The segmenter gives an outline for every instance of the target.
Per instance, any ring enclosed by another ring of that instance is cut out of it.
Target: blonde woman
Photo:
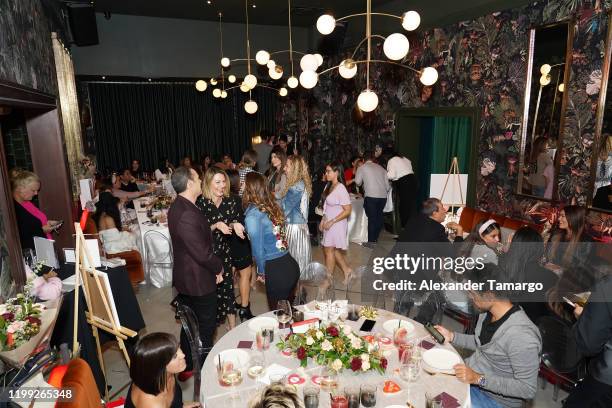
[[[287,179],[284,191],[281,191],[281,207],[284,213],[286,221],[286,232],[289,252],[298,263],[301,274],[311,260],[311,253],[310,238],[307,221],[308,217],[308,209],[309,199],[312,194],[312,184],[307,165],[303,158],[298,155],[293,155],[288,157],[285,167],[285,172]]]
[[[213,236],[213,253],[223,262],[223,280],[217,287],[217,323],[222,323],[227,317],[230,329],[234,328],[236,323],[236,309],[233,284],[231,250],[231,238],[234,233],[241,239],[245,239],[243,221],[244,217],[242,211],[241,204],[235,196],[230,195],[230,184],[229,179],[225,171],[215,166],[211,166],[205,172],[202,183],[202,196],[195,202],[210,224]]]

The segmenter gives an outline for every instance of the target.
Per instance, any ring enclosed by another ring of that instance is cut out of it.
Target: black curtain
[[[109,169],[117,170],[128,165],[133,158],[139,159],[145,170],[154,171],[158,166],[161,158],[167,157],[176,165],[183,156],[189,155],[196,163],[203,152],[218,156],[228,152],[236,162],[251,144],[251,137],[264,128],[274,131],[278,96],[274,91],[257,87],[252,92],[252,98],[258,103],[258,111],[253,116],[244,112],[244,104],[248,99],[248,94],[236,89],[228,91],[228,98],[213,98],[210,85],[206,92],[198,92],[192,83],[93,83],[88,84],[96,143],[98,168],[102,171]]]

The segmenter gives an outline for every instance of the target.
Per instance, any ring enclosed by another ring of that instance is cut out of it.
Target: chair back
[[[144,235],[144,244],[147,255],[147,263],[153,265],[173,265],[173,256],[171,240],[165,235],[159,231],[153,230],[149,230]]]
[[[69,362],[65,375],[62,380],[62,388],[67,389],[71,389],[73,398],[68,401],[60,401],[55,404],[56,408],[98,408],[102,407],[101,398],[93,374],[89,365],[83,359],[77,358]]]
[[[545,316],[539,319],[538,324],[541,334],[543,343],[541,360],[546,366],[552,370],[562,374],[575,372],[580,367],[582,360],[571,330],[571,325],[567,322],[556,317]]]
[[[178,300],[173,304],[176,308],[176,318],[180,320],[182,328],[186,335],[190,348],[193,363],[194,383],[194,387],[193,402],[199,402],[200,397],[201,379],[201,366],[205,352],[211,351],[203,348],[199,333],[199,325],[195,314],[192,309],[185,305],[184,305]]]

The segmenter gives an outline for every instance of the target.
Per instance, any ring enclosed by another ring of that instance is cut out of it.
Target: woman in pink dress
[[[348,219],[351,213],[351,206],[349,193],[343,183],[343,168],[340,163],[334,162],[326,167],[325,176],[327,181],[327,185],[323,193],[324,209],[324,215],[320,224],[320,230],[323,231],[323,241],[322,245],[324,250],[326,266],[331,279],[333,276],[336,264],[337,262],[344,274],[344,283],[347,284],[352,274],[352,270],[348,264],[345,257],[344,252],[348,247]]]

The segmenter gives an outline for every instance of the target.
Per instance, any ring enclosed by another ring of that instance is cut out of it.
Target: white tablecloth
[[[363,207],[364,202],[363,198],[351,195],[351,207],[352,205],[351,213],[348,220],[348,232],[349,242],[358,243],[368,242],[368,220]]]
[[[170,238],[169,230],[166,224],[152,224],[147,216],[146,206],[148,202],[147,198],[133,199],[138,225],[138,231],[140,244],[142,258],[144,267],[147,274],[146,279],[153,285],[158,288],[170,286],[172,282],[172,266],[152,265],[148,266],[148,261],[157,257],[162,254],[172,250],[169,246]],[[162,234],[165,239],[156,234],[150,235],[150,247],[153,253],[148,255],[145,243],[145,235],[150,231],[156,231]]]
[[[425,407],[425,392],[432,392],[436,395],[444,391],[458,399],[462,407],[469,407],[469,385],[459,382],[454,376],[441,374],[431,375],[422,370],[419,379],[413,383],[404,382],[395,371],[399,366],[398,353],[396,347],[390,347],[389,362],[385,375],[374,372],[356,374],[346,368],[340,375],[340,388],[351,385],[358,386],[363,383],[378,384],[377,407],[384,407],[395,404],[406,406],[406,402],[410,401],[417,408]],[[247,321],[224,335],[218,340],[205,361],[201,372],[202,382],[201,400],[208,407],[247,407],[247,402],[263,385],[248,377],[244,367],[243,382],[236,388],[241,398],[231,399],[232,391],[229,387],[223,387],[218,384],[215,363],[218,354],[224,350],[236,348],[240,341],[252,341],[255,345],[255,334],[249,329]],[[294,371],[299,368],[299,360],[294,357],[284,357],[273,344],[265,353],[266,365],[278,364]],[[393,337],[384,331],[383,324],[386,320],[397,318],[408,319],[388,311],[380,309],[373,331]],[[309,359],[305,372],[308,378],[304,384],[298,386],[298,394],[302,397],[302,388],[306,385],[311,385],[310,376],[319,374],[320,369]],[[386,395],[382,392],[382,385],[385,380],[393,380],[403,389],[398,394]],[[415,328],[414,338],[423,338],[428,335],[422,324],[411,320]],[[358,331],[365,319],[361,318],[357,321],[344,321],[358,334],[366,334]],[[330,402],[326,392],[322,390],[320,396],[320,408],[330,407]],[[280,334],[287,335],[284,329],[281,333],[275,333],[274,344],[278,341]],[[451,345],[446,344],[438,347],[454,350]],[[271,311],[262,316],[274,316]]]

